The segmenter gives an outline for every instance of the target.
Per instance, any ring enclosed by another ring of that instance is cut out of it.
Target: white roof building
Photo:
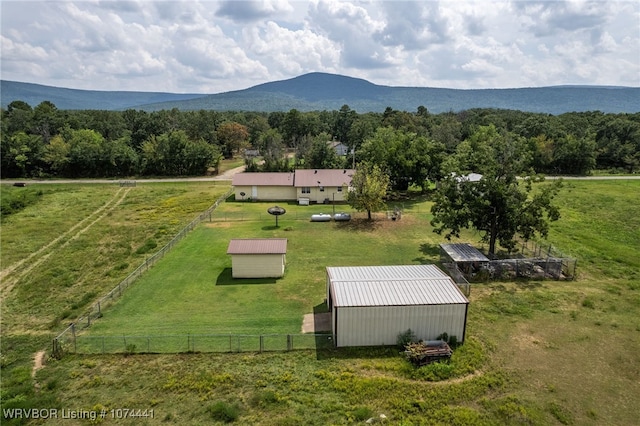
[[[465,334],[468,301],[451,278],[434,265],[398,265],[393,266],[341,267],[327,267],[327,300],[332,319],[332,330],[336,346],[371,346],[396,344],[398,335],[411,328],[417,338],[424,340],[432,340],[444,333],[457,338],[459,342],[463,342]]]

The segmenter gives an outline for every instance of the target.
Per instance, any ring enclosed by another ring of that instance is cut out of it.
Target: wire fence
[[[53,342],[53,356],[60,358],[64,355],[64,348],[69,347],[58,343],[68,340],[69,336],[73,335],[74,341],[76,332],[87,327],[91,326],[92,321],[102,316],[102,310],[119,298],[143,273],[147,271],[160,260],[180,241],[199,224],[206,220],[212,221],[212,212],[234,192],[230,190],[216,200],[214,204],[205,211],[200,214],[187,225],[170,241],[157,252],[146,260],[122,281],[109,292],[95,303],[84,316],[79,317],[76,321],[72,323],[55,338]]]
[[[327,349],[333,347],[331,334],[274,334],[252,335],[209,334],[163,335],[129,336],[103,336],[77,335],[74,326],[68,331],[54,340],[54,353],[95,354],[177,353],[196,352],[206,353],[287,351],[307,349]]]
[[[245,212],[235,212],[231,211],[223,212],[217,212],[211,219],[212,222],[226,222],[275,220],[273,216],[266,212],[257,212],[253,211]],[[285,215],[278,217],[280,221],[286,220],[299,221],[310,221],[312,215],[321,214],[328,214],[333,216],[337,213],[342,213],[346,209],[336,206],[335,213],[330,206],[322,206],[325,208],[309,208],[308,212],[302,211],[294,211],[288,210]],[[397,212],[390,210],[388,211],[372,212],[372,219],[377,220],[401,220]],[[347,213],[354,219],[361,220],[368,219],[367,212],[356,212],[348,208]]]

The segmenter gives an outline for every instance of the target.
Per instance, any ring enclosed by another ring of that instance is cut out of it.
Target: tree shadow
[[[275,284],[278,280],[275,278],[232,278],[232,268],[224,268],[222,272],[217,277],[215,285],[219,286],[230,285],[246,285],[248,284],[252,285],[257,284]]]
[[[424,243],[420,245],[419,250],[424,256],[418,257],[413,260],[418,262],[422,264],[432,264],[440,261],[440,248],[439,244]]]
[[[352,218],[350,221],[336,222],[336,227],[341,230],[361,232],[370,232],[376,230],[380,224],[379,220],[372,219],[372,220],[357,218]]]

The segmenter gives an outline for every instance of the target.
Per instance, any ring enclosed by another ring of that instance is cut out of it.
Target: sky
[[[571,84],[586,85],[640,86],[640,1],[607,0],[527,1],[518,0],[366,1],[309,0],[216,1],[10,1],[0,0],[1,28],[0,75],[2,79],[78,89],[195,93],[217,93],[243,89],[267,82],[287,79],[311,72],[324,72],[362,78],[379,85],[471,89],[537,87]]]

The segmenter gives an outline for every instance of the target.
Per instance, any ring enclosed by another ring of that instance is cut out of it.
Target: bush
[[[374,416],[373,410],[372,410],[368,407],[362,406],[356,408],[350,413],[354,420],[359,422],[368,420]]]
[[[270,405],[275,404],[279,402],[279,398],[277,394],[273,391],[269,390],[263,390],[254,394],[251,399],[251,403],[253,406],[264,407]]]
[[[213,419],[227,423],[231,423],[237,420],[239,416],[240,409],[237,404],[230,404],[223,401],[219,401],[212,405],[207,408],[208,413],[212,416]]]
[[[410,343],[413,343],[417,341],[416,335],[415,334],[411,329],[407,329],[405,332],[401,333],[398,334],[397,339],[397,346],[403,349]]]

